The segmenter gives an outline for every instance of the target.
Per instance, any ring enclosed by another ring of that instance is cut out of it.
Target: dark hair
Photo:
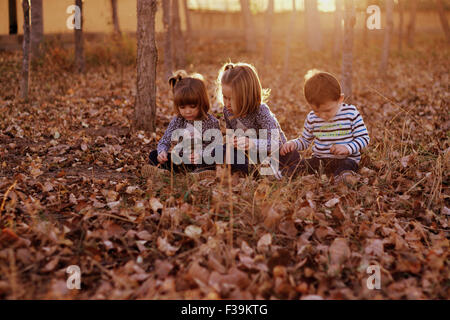
[[[329,73],[316,70],[309,70],[305,76],[304,91],[304,96],[308,103],[314,106],[318,107],[321,105],[330,101],[337,101],[341,96],[342,92],[341,87],[336,77]]]
[[[185,70],[179,70],[174,72],[172,77],[169,78],[169,85],[171,86],[174,97],[174,105],[178,115],[180,115],[179,108],[188,105],[194,105],[200,108],[201,119],[206,119],[210,106],[210,102],[204,80],[202,75],[196,73],[188,75]]]

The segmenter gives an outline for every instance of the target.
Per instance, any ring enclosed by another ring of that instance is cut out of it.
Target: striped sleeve
[[[313,113],[309,113],[305,120],[304,125],[303,131],[301,136],[295,140],[294,140],[299,151],[306,150],[313,141],[314,139],[313,131],[313,127],[310,121],[310,117]]]
[[[370,139],[367,129],[365,125],[362,117],[360,113],[356,110],[355,116],[352,120],[352,133],[353,139],[349,143],[344,145],[348,149],[351,154],[355,154],[360,153],[361,150],[368,146]]]

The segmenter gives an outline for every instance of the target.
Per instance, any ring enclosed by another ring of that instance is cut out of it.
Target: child
[[[301,137],[283,144],[279,154],[285,154],[294,150],[306,150],[311,143],[315,142],[312,149],[314,157],[302,161],[297,165],[297,169],[305,169],[311,173],[322,167],[327,174],[333,174],[336,182],[343,181],[351,182],[350,176],[355,175],[358,169],[358,164],[361,158],[360,151],[368,145],[370,139],[362,117],[355,106],[343,103],[344,96],[341,92],[341,86],[335,77],[329,73],[312,70],[305,75],[304,95],[312,110],[308,115],[304,123],[304,129]]]
[[[202,76],[198,74],[187,75],[185,71],[181,70],[174,73],[174,76],[169,79],[169,83],[172,89],[175,107],[177,114],[171,121],[163,136],[157,145],[157,149],[150,152],[149,159],[150,165],[145,165],[142,170],[142,176],[146,178],[153,175],[158,172],[165,173],[173,169],[174,172],[189,172],[198,174],[202,177],[211,175],[215,175],[214,171],[208,170],[216,167],[204,163],[198,164],[200,158],[203,154],[203,150],[210,142],[200,142],[202,155],[192,152],[188,160],[180,164],[174,163],[169,152],[173,133],[178,129],[184,129],[189,137],[193,137],[195,129],[195,122],[201,122],[201,133],[197,132],[196,136],[201,139],[205,131],[209,129],[215,129],[220,130],[219,122],[215,117],[208,113],[210,106],[207,90]],[[186,156],[182,159],[186,160]]]
[[[243,157],[245,162],[242,164],[238,164],[239,150],[257,150],[258,156],[261,150],[266,149],[268,156],[273,148],[271,144],[272,130],[277,133],[278,139],[273,138],[277,143],[276,147],[277,153],[280,146],[286,142],[286,137],[279,124],[278,121],[265,102],[269,95],[270,91],[266,89],[263,90],[256,70],[252,65],[244,63],[225,63],[220,71],[218,78],[218,94],[219,100],[222,100],[224,107],[224,116],[226,123],[226,128],[235,130],[240,129],[245,130],[252,129],[256,130],[257,138],[243,137],[233,137],[232,146],[234,150],[228,150],[228,159],[233,160],[232,171],[238,171],[249,174],[249,166],[247,157]],[[297,150],[293,150],[279,159],[280,170],[298,161],[299,157]],[[267,136],[260,136],[261,129],[266,129]],[[234,152],[234,158],[231,159],[230,151]],[[279,177],[278,172],[274,172],[275,176]]]

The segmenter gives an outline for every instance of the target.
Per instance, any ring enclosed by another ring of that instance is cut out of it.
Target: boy
[[[294,150],[306,150],[313,141],[313,158],[300,161],[295,168],[291,168],[291,172],[305,169],[310,173],[317,172],[321,166],[326,174],[333,174],[335,182],[345,181],[351,183],[351,176],[356,175],[358,164],[361,158],[360,151],[368,145],[370,140],[367,129],[360,114],[355,106],[343,103],[344,96],[341,91],[341,86],[335,77],[329,73],[315,70],[310,70],[305,77],[304,94],[306,99],[312,110],[307,116],[304,125],[302,136],[286,143],[280,148],[280,154],[283,155]]]

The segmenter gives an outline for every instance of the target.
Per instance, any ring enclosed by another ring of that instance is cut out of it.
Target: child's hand
[[[166,151],[162,151],[162,152],[158,154],[157,159],[159,163],[163,163],[167,161],[168,161],[168,153]]]
[[[247,150],[251,149],[255,147],[255,145],[253,141],[247,137],[234,137],[233,140],[233,144],[236,149],[243,150]]]
[[[344,146],[342,145],[338,145],[334,144],[330,149],[330,152],[335,155],[337,155],[348,156],[350,153],[348,149]]]
[[[293,140],[289,141],[284,144],[283,145],[280,150],[280,155],[284,156],[285,155],[288,153],[292,152],[292,151],[296,150],[296,146],[297,148],[295,141],[291,141]]]

